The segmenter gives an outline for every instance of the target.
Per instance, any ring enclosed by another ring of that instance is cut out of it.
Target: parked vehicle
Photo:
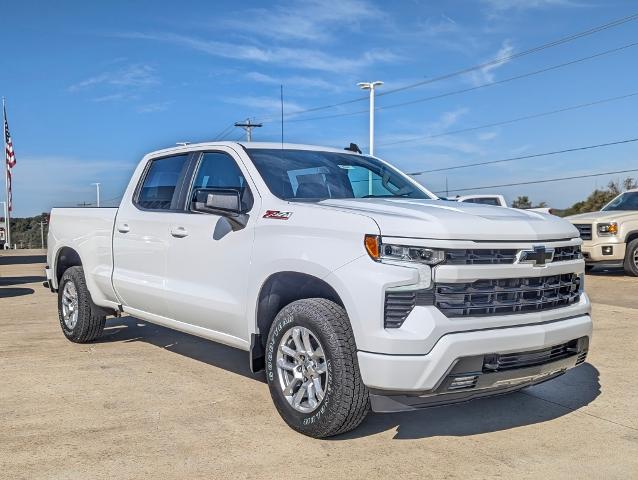
[[[628,275],[638,276],[638,188],[624,192],[616,197],[599,211],[566,217],[578,229],[583,242],[582,251],[588,270],[595,266],[618,267],[622,266]]]
[[[488,205],[499,206],[508,208],[509,207],[505,198],[503,195],[495,194],[488,194],[486,195],[467,195],[454,197],[450,200],[466,203],[474,203]],[[553,210],[548,207],[536,207],[534,208],[526,208],[526,210],[549,214],[553,214]]]
[[[118,209],[56,208],[51,212],[46,273],[51,290],[58,293],[59,321],[65,336],[73,342],[90,342],[101,335],[107,315],[128,315],[248,351],[252,371],[265,370],[272,398],[283,419],[295,430],[316,438],[339,434],[359,426],[369,410],[388,412],[454,402],[512,391],[556,377],[585,360],[592,331],[589,300],[583,290],[584,268],[577,229],[563,219],[533,212],[480,205],[443,202],[411,178],[380,159],[343,150],[287,144],[221,142],[186,145],[147,154],[136,169]]]

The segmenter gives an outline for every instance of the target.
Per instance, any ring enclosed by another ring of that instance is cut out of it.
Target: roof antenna
[[[284,110],[283,89],[283,85],[280,85],[280,90],[281,112],[281,147],[283,151],[284,145]]]

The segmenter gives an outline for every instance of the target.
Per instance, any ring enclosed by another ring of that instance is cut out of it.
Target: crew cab
[[[590,304],[584,289],[584,264],[579,233],[568,221],[541,213],[482,205],[445,202],[386,161],[354,151],[294,144],[221,142],[184,145],[147,154],[138,164],[118,208],[54,208],[51,214],[46,273],[50,289],[58,295],[59,322],[64,335],[73,342],[91,342],[101,335],[107,316],[127,315],[245,350],[253,372],[264,369],[272,398],[283,419],[295,430],[314,437],[325,437],[352,430],[362,422],[370,408],[382,412],[406,410],[508,392],[554,378],[585,361],[592,332]]]
[[[599,211],[575,215],[565,218],[575,225],[578,230],[583,241],[582,249],[587,269],[592,269],[596,266],[609,267],[623,267],[627,275],[638,276],[638,188],[619,194]]]

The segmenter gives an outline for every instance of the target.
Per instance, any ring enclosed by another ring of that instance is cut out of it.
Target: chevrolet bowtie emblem
[[[554,248],[547,248],[544,246],[534,246],[532,250],[523,250],[519,252],[518,257],[517,263],[530,263],[535,265],[533,266],[545,266],[545,264],[552,261],[554,256]]]

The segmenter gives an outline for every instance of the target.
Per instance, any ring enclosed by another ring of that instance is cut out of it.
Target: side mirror
[[[242,212],[240,193],[239,190],[234,189],[216,188],[200,188],[194,190],[191,208],[192,211],[217,215],[222,216],[228,219],[235,229],[240,229],[245,227],[248,220],[248,215]]]

